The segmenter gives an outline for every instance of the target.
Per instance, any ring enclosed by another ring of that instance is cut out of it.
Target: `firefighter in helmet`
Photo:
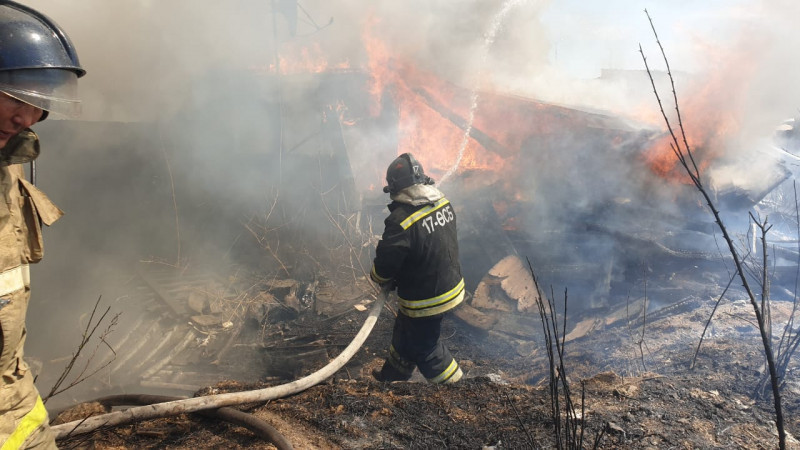
[[[464,298],[464,282],[460,269],[456,227],[456,217],[453,207],[440,190],[433,186],[434,181],[424,173],[422,165],[409,153],[404,153],[391,162],[387,170],[385,192],[389,193],[392,201],[388,206],[390,214],[385,220],[385,230],[377,247],[370,278],[387,291],[397,288],[398,310],[388,355],[381,369],[373,371],[373,376],[380,381],[393,381],[408,380],[416,367],[428,381],[435,383],[449,383],[458,381],[464,375],[457,362],[440,340],[441,325],[444,313],[456,307]]]
[[[1,448],[55,448],[55,441],[48,425],[48,415],[34,383],[34,378],[23,358],[23,348],[26,334],[25,321],[30,294],[29,264],[38,262],[43,256],[41,224],[50,225],[63,214],[44,194],[25,178],[24,164],[35,160],[40,150],[38,136],[29,128],[35,123],[45,119],[50,112],[74,117],[79,111],[80,103],[77,97],[77,79],[85,74],[70,39],[56,23],[38,11],[11,1],[0,0],[0,185],[4,201],[0,201],[0,444]]]

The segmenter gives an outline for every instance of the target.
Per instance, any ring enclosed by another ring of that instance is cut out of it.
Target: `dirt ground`
[[[763,358],[757,332],[741,315],[747,313],[748,303],[736,302],[722,306],[707,334],[694,369],[688,367],[713,302],[695,300],[679,311],[653,316],[643,333],[630,322],[599,328],[567,343],[565,360],[575,411],[583,420],[576,429],[584,449],[716,448],[769,449],[778,446],[771,393],[759,398],[753,395],[763,374]],[[239,409],[261,418],[279,430],[298,449],[516,449],[557,447],[548,384],[548,364],[543,342],[517,340],[471,327],[451,316],[445,323],[443,335],[465,371],[465,379],[456,385],[429,385],[417,372],[410,382],[380,383],[370,377],[370,370],[380,364],[391,333],[392,313],[385,307],[379,321],[363,348],[346,367],[325,382],[293,396],[255,405],[243,405]],[[60,441],[62,448],[127,449],[142,448],[194,449],[199,448],[275,448],[243,428],[194,415],[187,415],[138,423]],[[792,435],[800,434],[800,384],[791,380],[783,388],[783,407],[787,431]],[[324,325],[346,337],[355,335],[366,312],[352,312]],[[219,393],[267,387],[281,382],[241,382],[228,380],[202,391]],[[58,420],[73,420],[81,414],[76,409],[64,412]],[[584,319],[578,314],[568,328],[577,329]],[[311,322],[297,325],[319,330],[320,324]],[[790,436],[790,448],[800,448],[799,444]]]

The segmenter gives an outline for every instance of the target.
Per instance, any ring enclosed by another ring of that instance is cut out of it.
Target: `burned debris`
[[[377,115],[370,111],[370,100],[360,97],[367,76],[357,71],[341,71],[290,80],[241,74],[240,82],[265,95],[253,97],[275,126],[238,121],[208,127],[189,143],[153,142],[137,124],[113,124],[116,132],[130,133],[142,147],[165,148],[170,160],[192,161],[193,146],[206,145],[227,149],[217,160],[191,162],[173,171],[176,192],[172,193],[164,161],[117,151],[122,161],[101,176],[113,178],[133,164],[141,167],[149,184],[122,194],[133,215],[150,216],[153,223],[137,233],[139,249],[146,255],[114,290],[116,303],[126,311],[119,333],[108,341],[117,354],[102,356],[111,362],[102,382],[74,396],[83,400],[119,390],[145,390],[171,395],[190,395],[221,380],[260,380],[263,384],[293,380],[325,364],[346,345],[375,292],[365,276],[385,211],[386,199],[376,182],[383,178],[375,162],[387,160],[407,137],[399,123],[409,105],[387,93]],[[714,247],[713,225],[685,185],[654,174],[643,154],[661,135],[653,128],[608,114],[493,93],[484,93],[469,134],[468,157],[446,184],[458,209],[462,265],[469,298],[454,314],[458,321],[450,335],[466,344],[458,348],[468,376],[536,385],[544,382],[542,332],[530,270],[534,270],[546,294],[557,299],[568,293],[571,305],[564,338],[570,358],[579,359],[579,374],[603,369],[636,377],[655,367],[666,370],[691,330],[701,326],[703,309],[722,286],[725,260]],[[466,90],[440,85],[427,80],[411,89],[415,101],[454,137],[466,133]],[[788,171],[779,163],[767,185],[756,188],[728,185],[714,192],[729,205],[772,212],[780,207],[785,224],[792,224],[792,211],[786,210]],[[775,245],[785,264],[776,266],[779,290],[791,285],[790,263],[797,259],[791,239]],[[365,348],[361,358],[336,377],[358,379],[378,355],[378,345]],[[434,179],[446,172],[453,154],[430,154]],[[613,421],[612,431],[620,441],[643,431],[628,423]],[[713,337],[725,340],[741,329],[726,323],[713,328]],[[205,113],[190,109],[177,120],[205,124]],[[187,190],[187,180],[200,174],[209,179],[203,190]],[[109,218],[102,224],[122,236],[127,230]],[[314,85],[315,96],[292,96],[306,84]],[[176,249],[180,252],[167,262],[149,257]],[[366,136],[384,136],[387,145],[373,148]],[[178,215],[180,231],[169,237],[150,230],[175,230]],[[725,314],[742,314],[739,303],[724,308]],[[437,92],[444,89],[454,94],[445,101]],[[244,194],[248,190],[260,192],[257,201]],[[225,94],[206,102],[224,102]],[[81,124],[96,132],[97,124]],[[670,337],[652,339],[654,332]]]
[[[217,379],[244,373],[287,378],[303,369],[300,362],[326,359],[330,330],[292,332],[303,320],[324,328],[327,320],[349,314],[368,301],[373,292],[364,275],[387,202],[373,184],[382,178],[370,162],[387,159],[404,135],[398,124],[408,105],[387,94],[377,115],[370,111],[371,99],[361,97],[367,78],[364,73],[348,70],[288,79],[240,73],[238,83],[225,82],[232,90],[247,86],[272,101],[255,99],[278,126],[239,124],[234,137],[226,128],[210,128],[189,145],[170,142],[152,143],[137,131],[138,124],[114,124],[117,129],[136,135],[140,145],[164,146],[182,161],[200,142],[229,147],[230,154],[216,161],[214,169],[200,161],[174,171],[182,232],[172,238],[182,242],[179,264],[142,263],[120,297],[131,310],[122,339],[114,343],[118,354],[108,383],[190,391]],[[559,295],[568,287],[576,318],[567,335],[571,341],[615,322],[622,305],[640,304],[645,295],[655,310],[692,298],[706,297],[725,282],[716,275],[722,262],[712,246],[714,229],[682,186],[652,175],[640,153],[661,136],[652,128],[602,112],[588,111],[487,92],[470,130],[469,148],[476,155],[445,183],[457,204],[464,275],[470,298],[456,315],[466,324],[504,339],[521,355],[530,355],[540,336],[528,271],[530,262],[546,291]],[[421,74],[421,80],[407,79],[417,107],[430,110],[440,125],[457,134],[465,132],[468,91]],[[156,213],[160,228],[171,229],[174,218],[163,162],[143,162],[134,151],[123,165],[142,164],[152,176],[151,194],[132,190],[130,206]],[[787,172],[779,165],[769,186],[753,192],[731,185],[717,195],[765,207],[775,191],[786,187]],[[258,167],[262,195],[256,206],[239,194],[255,187],[234,182]],[[183,181],[199,173],[216,173],[205,191],[182,191]],[[201,269],[198,260],[221,253],[234,269]],[[364,138],[388,130],[388,144],[364,153]],[[206,122],[202,105],[195,105],[178,119],[185,122]],[[141,240],[145,251],[155,253],[170,240],[162,235],[155,242],[149,234]],[[258,357],[240,357],[241,368],[226,364],[238,351],[257,350]],[[252,135],[275,144],[268,148],[250,149]],[[431,165],[434,177],[446,169],[445,157]],[[285,174],[298,174],[287,187],[278,184]],[[312,84],[316,95],[292,96]],[[108,224],[112,230],[125,234],[124,224]],[[163,198],[158,206],[142,198]],[[224,93],[206,102],[224,101]],[[451,94],[445,104],[441,91]],[[218,242],[223,249],[206,245]]]

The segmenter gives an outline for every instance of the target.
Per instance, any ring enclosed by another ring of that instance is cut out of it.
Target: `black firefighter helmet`
[[[55,112],[70,116],[76,116],[80,111],[80,101],[77,94],[77,79],[86,73],[81,66],[73,44],[66,34],[53,20],[36,10],[12,1],[0,0],[0,91],[10,96],[48,112]]]
[[[408,187],[413,185],[420,184],[430,185],[434,184],[434,180],[425,174],[422,166],[414,157],[411,153],[403,153],[391,162],[387,170],[386,179],[388,185],[383,188],[383,192],[395,194]]]

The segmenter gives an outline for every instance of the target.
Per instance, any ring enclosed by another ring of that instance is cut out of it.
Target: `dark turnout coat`
[[[457,306],[464,299],[464,281],[461,274],[458,251],[455,211],[448,200],[443,197],[435,201],[420,206],[394,201],[388,207],[391,213],[385,220],[385,229],[377,248],[371,275],[372,280],[380,284],[393,283],[397,286],[400,312],[409,317],[417,318],[439,315]]]

